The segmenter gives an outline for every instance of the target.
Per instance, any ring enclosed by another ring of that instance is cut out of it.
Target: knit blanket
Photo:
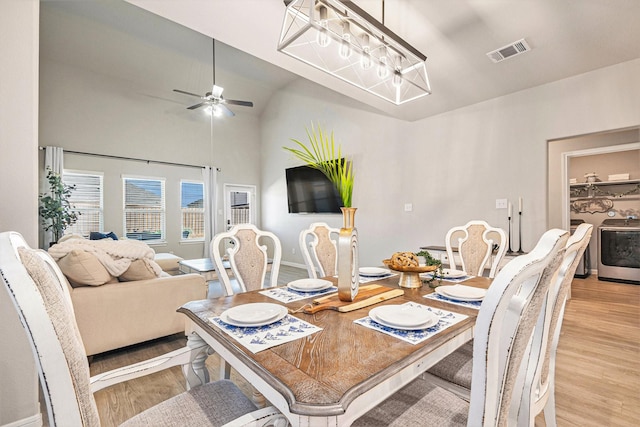
[[[162,271],[158,264],[154,261],[155,251],[144,242],[136,240],[113,240],[109,239],[93,240],[72,238],[56,244],[50,247],[48,251],[52,258],[57,261],[65,256],[74,250],[81,250],[94,254],[112,276],[118,277],[128,269],[133,261],[141,260],[159,276]]]

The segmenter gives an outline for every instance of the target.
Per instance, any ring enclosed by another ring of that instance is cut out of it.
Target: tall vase
[[[358,292],[359,280],[358,244],[357,233],[355,226],[355,214],[357,208],[347,207],[341,207],[343,215],[343,226],[340,230],[338,244],[338,293],[340,301],[353,301]]]

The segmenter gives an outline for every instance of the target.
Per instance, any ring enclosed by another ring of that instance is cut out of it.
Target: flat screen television
[[[333,184],[320,170],[307,166],[300,166],[286,169],[287,194],[288,198],[288,209],[289,213],[341,213],[342,200],[337,190]]]

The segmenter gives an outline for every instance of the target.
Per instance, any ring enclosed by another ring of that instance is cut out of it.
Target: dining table
[[[313,307],[313,297],[286,302],[275,300],[266,290],[257,290],[224,297],[188,302],[177,310],[189,318],[191,333],[188,338],[195,346],[203,341],[287,418],[292,426],[348,426],[368,411],[403,387],[472,338],[480,303],[475,306],[460,304],[438,297],[434,292],[434,287],[455,284],[451,282],[435,280],[418,288],[400,288],[397,274],[381,279],[369,279],[360,284],[361,290],[378,286],[386,291],[396,290],[397,296],[368,306],[344,312],[329,308],[313,312],[304,312],[305,308]],[[285,323],[300,325],[313,329],[301,338],[285,340],[279,344],[258,350],[246,341],[247,336],[233,335],[244,328],[225,330],[226,323],[220,321],[230,309],[254,305],[261,303],[278,304],[286,308]],[[401,335],[370,321],[369,311],[376,307],[409,304],[435,313],[442,319],[456,319],[450,322],[438,321],[433,333],[422,335],[405,330]],[[475,288],[488,288],[492,280],[486,277],[471,277],[460,283]],[[205,375],[188,375],[187,380],[192,386],[209,378]],[[323,278],[337,285],[337,277]],[[198,370],[202,371],[204,361],[200,358]],[[274,292],[287,290],[285,286],[270,291]]]

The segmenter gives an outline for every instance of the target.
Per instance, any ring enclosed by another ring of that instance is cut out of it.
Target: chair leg
[[[556,419],[555,404],[555,392],[553,384],[549,384],[548,396],[547,401],[544,407],[544,414],[546,427],[557,427]]]

